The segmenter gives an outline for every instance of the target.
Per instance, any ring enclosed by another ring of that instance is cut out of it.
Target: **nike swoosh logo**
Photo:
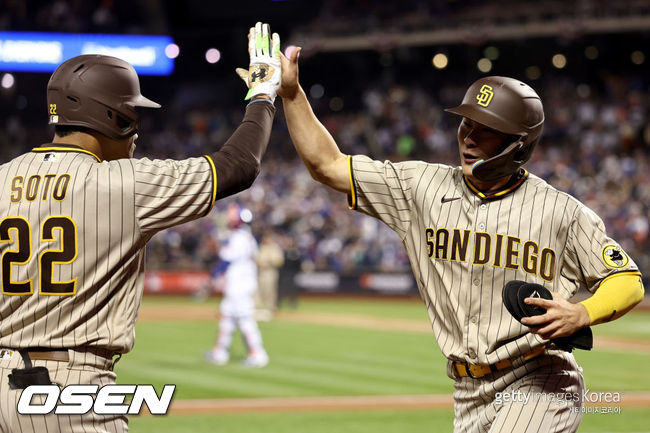
[[[446,198],[444,195],[441,199],[441,203],[445,203],[456,200],[460,199],[462,197],[454,197]]]

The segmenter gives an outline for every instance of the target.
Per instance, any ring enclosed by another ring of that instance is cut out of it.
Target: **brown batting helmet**
[[[483,181],[492,181],[515,173],[519,167],[529,160],[536,145],[540,139],[544,121],[544,114],[541,99],[531,87],[521,81],[508,77],[490,76],[479,79],[470,86],[459,106],[445,110],[465,117],[493,129],[515,137],[513,140],[508,140],[499,154],[486,160],[477,161],[472,168],[472,172],[475,177]]]
[[[49,124],[86,127],[114,139],[123,139],[137,133],[139,115],[134,107],[161,108],[159,104],[148,99],[141,94],[138,76],[133,67],[125,61],[114,57],[102,55],[82,55],[67,60],[56,69],[50,78],[47,88],[47,95],[49,110]]]

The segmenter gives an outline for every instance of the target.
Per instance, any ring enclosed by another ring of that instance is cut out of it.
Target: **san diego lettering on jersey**
[[[547,247],[541,248],[535,241],[529,240],[522,241],[521,238],[498,233],[494,234],[483,232],[473,232],[469,230],[456,228],[452,229],[442,228],[436,229],[428,227],[425,231],[428,258],[444,261],[450,261],[467,262],[469,252],[471,255],[470,260],[473,265],[490,265],[494,267],[516,270],[521,269],[527,273],[540,276],[545,281],[553,281],[555,273],[556,253],[553,249]]]

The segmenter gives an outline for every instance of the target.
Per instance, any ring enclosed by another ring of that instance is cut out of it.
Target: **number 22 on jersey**
[[[49,245],[38,257],[39,293],[43,295],[72,295],[76,294],[77,277],[69,281],[53,281],[54,265],[67,265],[73,263],[77,256],[77,227],[73,220],[66,216],[49,216],[43,223],[40,229],[40,242]],[[0,267],[2,286],[2,293],[6,295],[31,295],[33,291],[33,278],[22,281],[13,281],[13,271],[15,266],[27,266],[33,258],[31,226],[24,217],[6,217],[0,223],[0,248],[3,252],[0,258]]]

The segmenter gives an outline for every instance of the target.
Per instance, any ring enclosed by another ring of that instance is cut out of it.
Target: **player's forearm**
[[[275,109],[271,103],[261,101],[250,104],[241,123],[220,150],[211,155],[217,174],[217,199],[231,195],[246,189],[251,185],[259,173],[261,160],[269,141]]]
[[[604,280],[593,296],[581,302],[588,312],[591,324],[596,324],[606,322],[617,319],[629,311],[643,299],[644,293],[644,289],[640,274],[636,273],[621,273],[612,275]]]
[[[284,98],[283,103],[286,120],[291,137],[297,152],[314,179],[331,187],[344,192],[349,192],[349,183],[341,182],[334,167],[341,164],[341,160],[346,160],[347,156],[341,153],[333,137],[321,123],[315,115],[301,87],[293,99]]]

